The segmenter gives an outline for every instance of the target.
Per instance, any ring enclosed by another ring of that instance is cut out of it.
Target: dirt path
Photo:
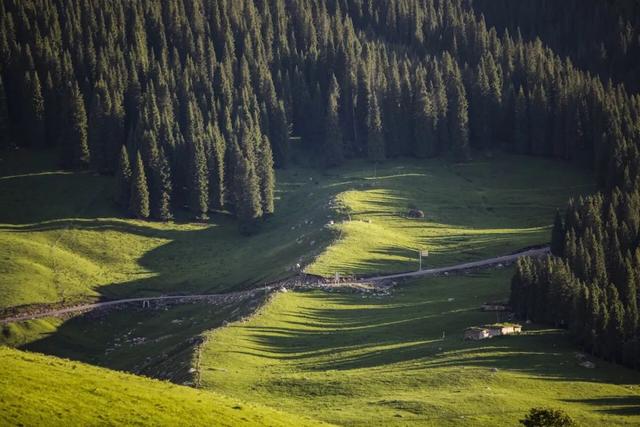
[[[549,246],[544,248],[532,249],[517,253],[478,261],[465,263],[452,266],[438,268],[426,269],[419,271],[372,277],[365,279],[369,281],[378,281],[398,279],[425,276],[449,273],[458,271],[496,266],[499,264],[506,264],[514,262],[519,258],[524,256],[537,257],[543,256],[551,252]]]
[[[549,253],[549,247],[533,249],[504,256],[497,257],[445,267],[429,269],[419,271],[377,276],[344,283],[331,283],[319,277],[309,276],[303,276],[283,281],[279,283],[243,291],[219,294],[207,294],[129,298],[74,306],[69,307],[19,315],[0,319],[0,324],[4,324],[47,317],[57,317],[129,304],[149,304],[153,302],[167,302],[177,304],[202,301],[212,303],[232,302],[252,297],[259,293],[269,293],[280,289],[305,290],[311,289],[366,288],[370,289],[384,288],[383,283],[393,280],[450,273],[473,269],[485,268],[514,262],[519,258],[525,256],[539,257]]]

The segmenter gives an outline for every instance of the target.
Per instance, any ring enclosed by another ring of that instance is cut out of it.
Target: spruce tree
[[[263,136],[258,155],[258,162],[256,172],[259,178],[260,182],[261,208],[264,215],[271,215],[275,212],[274,203],[275,183],[274,162],[270,142],[266,135]]]
[[[189,104],[187,118],[187,129],[186,142],[189,155],[188,176],[189,205],[190,209],[198,220],[204,220],[208,219],[207,213],[209,209],[208,190],[208,175],[205,152],[203,141],[203,129],[202,120],[198,108],[193,102]]]
[[[437,152],[437,137],[436,133],[437,125],[437,115],[431,94],[427,90],[426,85],[422,79],[419,84],[416,102],[414,104],[414,112],[413,155],[419,158],[430,157],[435,156]]]
[[[147,180],[143,162],[139,150],[136,154],[136,159],[132,176],[130,197],[129,210],[133,217],[140,219],[146,219],[150,216],[149,201],[149,194]]]
[[[325,166],[329,167],[341,165],[344,160],[344,154],[343,149],[344,143],[340,125],[338,108],[340,95],[340,88],[334,74],[331,79],[324,124],[324,143],[323,148],[324,162]]]
[[[160,148],[159,152],[152,169],[154,176],[153,182],[155,187],[154,190],[155,196],[152,200],[151,213],[152,217],[162,221],[167,221],[173,219],[171,204],[172,188],[171,168],[163,148]]]
[[[377,162],[384,160],[386,158],[385,145],[380,108],[378,102],[376,92],[372,92],[370,96],[370,100],[368,104],[369,110],[367,120],[367,155],[370,160]]]
[[[90,156],[87,137],[87,118],[83,98],[77,83],[75,81],[69,91],[68,134],[67,133],[68,142],[71,148],[71,153],[72,157],[70,163],[73,167],[81,169],[89,166]]]
[[[225,162],[226,142],[218,126],[214,125],[210,131],[210,141],[208,153],[207,152],[209,179],[209,201],[212,209],[224,209],[226,193],[225,168]]]
[[[234,142],[231,152],[234,166],[233,171],[233,199],[236,215],[239,221],[240,231],[244,234],[253,234],[257,229],[257,221],[263,215],[260,198],[260,185],[252,165],[244,155],[237,142]]]
[[[470,159],[468,128],[468,103],[466,97],[464,86],[460,82],[454,85],[453,95],[451,110],[454,114],[450,121],[451,131],[451,142],[452,152],[455,159],[461,161],[466,161]]]
[[[28,103],[25,124],[25,133],[29,135],[30,145],[35,148],[42,148],[44,145],[44,123],[45,107],[40,80],[36,71],[27,74],[27,92],[24,100]]]
[[[130,201],[131,183],[132,173],[127,148],[123,145],[121,148],[118,164],[115,175],[115,200],[118,205],[124,208],[128,208]]]

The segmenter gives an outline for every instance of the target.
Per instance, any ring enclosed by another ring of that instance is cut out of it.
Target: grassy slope
[[[426,263],[431,266],[439,266],[480,259],[548,241],[548,226],[556,209],[563,206],[570,195],[582,194],[593,189],[589,179],[582,173],[567,165],[550,160],[501,155],[494,159],[479,160],[464,164],[451,164],[438,159],[420,162],[389,163],[378,169],[376,175],[369,165],[366,169],[341,171],[343,175],[358,177],[354,182],[353,189],[339,194],[339,200],[351,213],[351,220],[336,225],[341,235],[341,240],[329,248],[310,269],[311,273],[330,274],[336,271],[347,273],[369,273],[378,271],[407,270],[417,269],[417,249],[428,249],[430,253]],[[411,204],[426,214],[425,219],[408,219],[406,214]]]
[[[214,425],[218,426],[261,425],[283,426],[320,424],[312,420],[280,412],[258,405],[245,403],[213,393],[200,391],[185,387],[111,371],[75,362],[0,347],[0,364],[3,368],[3,374],[0,378],[0,425],[45,425],[49,426],[88,425],[102,424],[107,425]]]
[[[324,174],[308,169],[292,169],[278,173],[277,212],[260,234],[250,237],[239,236],[235,222],[219,214],[208,224],[194,224],[180,221],[166,224],[121,219],[110,202],[111,178],[84,174],[6,170],[0,180],[0,253],[8,254],[0,257],[0,309],[27,304],[59,302],[103,296],[112,297],[181,292],[215,292],[245,287],[291,274],[287,271],[299,261],[304,265],[329,245],[333,234],[324,224],[339,216],[330,206],[334,200],[351,212],[351,221],[339,222],[332,228],[341,238],[308,267],[308,272],[331,275],[336,271],[351,273],[415,269],[415,248],[430,248],[429,265],[440,265],[503,253],[547,239],[547,227],[555,207],[562,206],[568,196],[592,188],[586,175],[560,162],[503,155],[497,159],[455,166],[438,160],[420,162],[408,160],[388,162],[376,168],[363,161]],[[32,153],[17,153],[13,164],[37,164],[39,170],[51,170],[41,158],[31,159]],[[411,203],[426,211],[425,220],[412,220],[402,217]]]
[[[268,222],[260,234],[249,237],[241,236],[234,221],[223,215],[218,215],[208,224],[195,224],[183,221],[165,224],[122,219],[110,201],[112,179],[107,177],[59,172],[38,173],[21,171],[0,177],[0,254],[0,309],[20,305],[66,301],[102,296],[115,297],[160,293],[215,292],[248,286],[288,275],[288,270],[299,261],[303,263],[330,240],[332,233],[319,226],[306,223],[324,224],[329,211],[326,201],[331,198],[329,194],[318,194],[316,173],[303,170],[289,170],[279,175],[277,215]],[[38,161],[39,168],[47,170],[46,162]]]
[[[498,338],[480,342],[462,341],[463,328],[495,321],[496,314],[478,311],[480,303],[507,295],[510,270],[496,272],[444,278],[424,279],[403,285],[388,299],[316,292],[300,293],[281,293],[252,320],[213,331],[202,351],[202,378],[204,386],[241,399],[249,399],[288,411],[296,410],[329,422],[351,425],[513,425],[533,406],[547,406],[564,409],[583,425],[638,425],[640,421],[640,373],[599,362],[594,370],[578,367],[573,348],[560,331],[529,328],[523,336]]]
[[[60,319],[44,319],[15,323],[2,327],[0,343],[19,348],[81,361],[105,367],[172,381],[181,384],[192,384],[195,376],[190,371],[196,347],[203,332],[221,326],[224,322],[237,320],[253,310],[264,298],[258,297],[251,300],[216,304],[191,304],[172,306],[157,306],[143,309],[138,305],[130,305],[117,311],[90,313],[64,321]]]

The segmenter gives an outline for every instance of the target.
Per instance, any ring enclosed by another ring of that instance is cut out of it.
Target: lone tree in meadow
[[[129,206],[131,214],[138,219],[144,219],[148,218],[150,213],[149,202],[149,194],[147,180],[141,155],[137,151],[135,165],[132,180],[130,200],[130,204]]]

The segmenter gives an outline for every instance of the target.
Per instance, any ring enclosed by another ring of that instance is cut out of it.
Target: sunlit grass
[[[0,425],[36,425],[59,426],[82,425],[196,425],[241,426],[268,425],[279,426],[317,425],[321,424],[306,417],[278,412],[265,407],[212,393],[90,366],[81,363],[0,347],[0,363],[4,369],[0,379]]]
[[[317,292],[281,293],[254,318],[210,333],[202,352],[201,371],[204,387],[244,399],[250,398],[286,411],[296,410],[326,421],[344,425],[514,425],[533,406],[547,406],[563,409],[584,425],[634,425],[640,422],[640,394],[636,387],[640,376],[635,372],[598,361],[595,371],[579,367],[569,340],[561,331],[526,327],[524,335],[474,342],[463,341],[462,332],[467,327],[496,321],[496,314],[483,312],[478,309],[482,302],[506,296],[511,270],[416,281],[397,288],[392,297],[379,298]]]

